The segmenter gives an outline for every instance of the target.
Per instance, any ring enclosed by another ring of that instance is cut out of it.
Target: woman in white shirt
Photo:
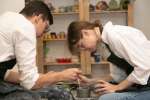
[[[77,51],[83,50],[87,50],[91,52],[95,51],[98,42],[102,42],[106,45],[109,50],[111,54],[108,58],[108,62],[109,61],[118,67],[124,70],[128,76],[122,81],[117,84],[110,83],[103,80],[98,80],[97,84],[95,86],[96,90],[94,91],[101,94],[105,94],[100,97],[100,100],[140,100],[144,96],[145,100],[149,100],[150,98],[150,88],[148,80],[149,80],[150,72],[150,62],[149,64],[150,56],[150,42],[144,35],[141,31],[132,27],[126,26],[117,25],[113,25],[112,22],[107,22],[104,27],[100,24],[87,22],[85,21],[75,21],[70,24],[68,28],[68,43],[70,51],[74,53],[78,53]],[[81,77],[82,81],[86,81],[86,80]]]

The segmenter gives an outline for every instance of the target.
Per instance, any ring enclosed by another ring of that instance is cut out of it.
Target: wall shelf
[[[107,10],[103,11],[105,10],[101,11],[97,10],[98,11],[93,11],[89,13],[93,14],[97,14],[110,13],[127,13],[129,11],[125,10],[121,10],[109,11],[110,10],[106,11]]]
[[[93,75],[94,70],[96,72],[98,72],[95,74],[100,74],[104,72],[105,69],[109,69],[110,63],[106,61],[102,61],[98,63],[92,62],[91,61],[91,56],[89,52],[84,51],[80,53],[79,63],[50,63],[54,61],[49,62],[45,62],[45,58],[44,51],[46,47],[50,47],[50,48],[51,52],[50,54],[54,54],[52,56],[57,57],[59,53],[60,50],[62,54],[62,57],[66,56],[66,57],[68,56],[66,52],[70,52],[65,49],[63,49],[67,47],[66,41],[67,41],[66,37],[62,38],[58,38],[54,39],[53,38],[48,36],[48,39],[47,37],[43,37],[38,39],[37,47],[38,57],[37,61],[39,68],[39,72],[43,73],[48,72],[49,69],[48,68],[49,66],[53,68],[53,69],[62,68],[62,66],[66,66],[66,68],[77,66],[79,68],[81,68],[82,72],[87,75]],[[54,25],[51,26],[52,32],[54,32],[58,33],[62,31],[66,33],[67,27],[71,21],[77,20],[84,21],[91,21],[97,18],[104,18],[107,20],[111,20],[111,16],[113,18],[118,22],[118,18],[122,19],[124,20],[125,18],[125,25],[126,24],[130,26],[134,25],[133,24],[133,5],[131,4],[128,5],[128,10],[116,10],[110,11],[112,10],[97,11],[99,10],[93,11],[89,11],[89,5],[91,0],[75,0],[78,1],[79,9],[79,11],[75,12],[52,13],[54,17]],[[70,5],[70,3],[61,1],[65,4],[64,6]],[[103,76],[101,77],[104,78],[108,78],[106,77],[109,74],[110,73],[104,73],[106,76]],[[60,1],[56,0],[55,2],[59,3],[58,4],[59,7]],[[105,68],[101,67],[98,66],[105,66],[103,67]],[[106,22],[104,19],[103,22]],[[55,24],[57,25],[55,28]],[[120,20],[123,22],[124,22],[124,21]],[[108,66],[108,67],[104,67],[106,66]],[[109,16],[108,18],[106,17]],[[69,1],[71,0],[67,0]],[[53,46],[51,47],[49,46]],[[60,49],[59,47],[60,45]],[[55,29],[56,28],[58,29]],[[70,55],[69,56],[70,58]]]
[[[44,65],[49,66],[57,66],[58,64],[58,66],[71,65],[80,65],[80,63],[60,63],[48,62],[44,62]]]
[[[51,41],[66,41],[68,39],[43,39],[44,42]]]
[[[79,14],[79,12],[64,12],[62,13],[51,13],[54,15],[70,15],[75,14]]]
[[[103,65],[106,64],[104,65],[109,64],[107,65],[111,64],[107,61],[102,61],[100,62],[93,62],[90,64],[95,65]]]

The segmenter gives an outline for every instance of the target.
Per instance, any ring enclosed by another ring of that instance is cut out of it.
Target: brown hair
[[[69,49],[73,55],[74,54],[77,53],[78,49],[78,48],[75,47],[75,46],[82,37],[81,30],[84,29],[94,29],[95,27],[99,27],[100,28],[100,32],[102,32],[103,27],[101,26],[103,25],[101,25],[99,20],[98,20],[93,23],[91,23],[87,21],[74,21],[71,23],[70,24],[68,28],[67,39]]]
[[[43,21],[48,20],[50,25],[54,24],[53,23],[53,17],[51,11],[45,3],[41,1],[32,1],[26,5],[25,6],[20,12],[22,14],[28,17],[35,16],[33,15],[38,15],[42,14],[42,19],[45,20]]]

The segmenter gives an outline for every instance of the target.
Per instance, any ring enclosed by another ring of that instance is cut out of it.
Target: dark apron
[[[0,79],[3,80],[6,72],[8,69],[12,69],[13,67],[16,63],[16,59],[13,59],[8,61],[2,62],[0,62]]]
[[[110,52],[111,54],[107,59],[108,61],[115,65],[119,68],[125,71],[128,76],[134,69],[134,67],[130,65],[127,61],[122,58],[120,58],[114,54],[107,44],[104,43]],[[123,92],[127,91],[125,92],[130,91],[143,91],[150,90],[150,77],[147,84],[148,85],[143,85],[135,84],[127,89],[126,89],[122,91],[117,91],[119,92]]]
[[[4,81],[4,77],[7,70],[13,68],[13,67],[16,63],[16,59],[13,59],[8,61],[2,62],[0,64],[0,100],[39,100],[43,99],[52,100],[70,100],[71,96],[71,93],[65,90],[66,89],[60,86],[53,86],[44,88],[37,90],[28,90],[18,84],[16,84]]]
[[[16,63],[16,59],[13,59],[8,61],[2,62],[0,64],[0,100],[40,100],[38,95],[34,93],[33,92],[26,89],[22,87],[18,84],[16,84],[4,81],[4,77],[8,69],[12,69]]]

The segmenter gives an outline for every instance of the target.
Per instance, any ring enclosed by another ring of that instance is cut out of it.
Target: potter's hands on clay
[[[89,82],[90,80],[85,76],[81,74],[78,76],[80,82],[82,83],[80,84],[85,84]]]
[[[95,79],[91,79],[81,74],[77,77],[79,77],[80,84],[81,86],[90,85],[95,83]]]
[[[114,92],[117,90],[118,90],[118,85],[115,85],[110,83],[103,80],[98,80],[96,84],[94,86],[95,91],[94,89],[94,91],[99,94],[113,93]]]
[[[60,77],[61,76],[63,81],[76,81],[78,79],[78,75],[82,74],[82,73],[79,69],[75,68],[71,68],[69,69],[63,70],[63,71],[59,73],[61,73]]]

